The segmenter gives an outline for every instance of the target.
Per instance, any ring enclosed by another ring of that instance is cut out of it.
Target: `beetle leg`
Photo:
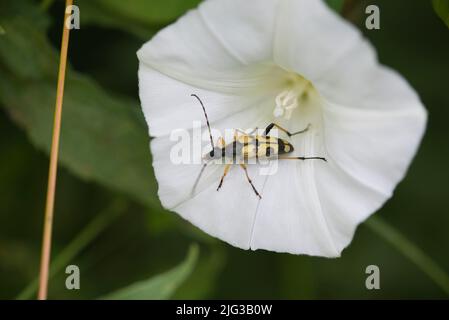
[[[248,135],[254,135],[256,132],[257,134],[258,128],[259,127],[255,127],[253,130],[248,133]]]
[[[258,192],[254,185],[253,186],[252,180],[251,180],[247,171],[247,166],[244,164],[240,164],[240,165],[245,172],[246,177],[252,188],[255,193],[259,198],[260,199],[262,198],[260,194]]]
[[[224,170],[224,172],[221,178],[219,185],[217,189],[217,191],[219,191],[223,184],[224,179],[228,173],[231,167],[231,164],[226,164]]]
[[[240,129],[234,129],[234,137],[238,137],[238,134],[240,134],[244,136],[250,135],[244,131]]]
[[[202,175],[208,164],[209,163],[204,163],[199,174],[196,179],[191,192],[191,196],[193,197],[193,195],[194,195],[199,182]]]
[[[240,129],[235,129],[235,132],[237,132],[244,136],[251,136],[258,131],[258,128],[257,127],[252,130],[253,131],[248,132],[248,133]]]
[[[326,162],[327,162],[326,158],[322,157],[292,157],[280,156],[279,155],[278,160],[322,160]]]
[[[299,134],[303,133],[309,130],[311,126],[311,124],[307,124],[309,125],[304,129],[300,131],[294,133],[290,133],[289,131],[275,123],[271,123],[271,124],[267,126],[264,132],[265,137],[267,135],[268,135],[271,130],[275,127],[287,134],[290,137]]]

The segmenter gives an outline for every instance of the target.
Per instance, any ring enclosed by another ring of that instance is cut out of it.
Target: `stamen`
[[[276,106],[273,113],[275,117],[279,117],[284,116],[284,118],[289,119],[291,118],[291,115],[294,109],[298,107],[298,96],[295,90],[285,90],[279,94],[276,98],[275,100],[276,104]]]
[[[305,94],[308,88],[308,81],[301,77],[297,75],[292,75],[288,77],[288,88],[276,96],[275,101],[276,105],[273,111],[274,117],[278,118],[283,116],[287,120],[291,118],[293,112],[299,105],[299,101]]]

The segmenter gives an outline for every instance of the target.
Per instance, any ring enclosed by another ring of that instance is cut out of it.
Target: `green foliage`
[[[146,205],[157,207],[156,185],[152,172],[147,129],[137,101],[108,94],[90,78],[70,69],[67,75],[62,125],[60,158],[62,163],[79,176],[87,180],[93,180],[111,188],[126,193]],[[2,20],[8,32],[0,42],[0,67],[4,76],[0,77],[0,100],[17,123],[26,130],[32,142],[38,147],[48,152],[50,148],[58,58],[56,50],[50,45],[45,35],[45,28],[30,24],[25,16],[13,15]]]
[[[449,28],[449,0],[433,0],[432,2],[435,11],[438,15]]]
[[[388,242],[413,262],[422,270],[437,284],[449,295],[449,277],[441,267],[437,264],[424,252],[418,248],[399,232],[379,218],[374,216],[373,218],[369,219],[366,224],[376,233]]]
[[[50,266],[50,272],[49,276],[50,280],[74,260],[80,253],[83,250],[109,226],[119,215],[123,213],[127,205],[123,199],[118,198],[100,213],[96,215],[93,219],[53,260]],[[17,297],[16,299],[21,300],[31,299],[33,295],[37,292],[39,280],[37,276]]]
[[[342,9],[344,4],[344,0],[326,0],[326,2],[329,6],[330,7],[337,12],[341,12]]]
[[[170,298],[178,287],[185,281],[192,272],[198,258],[198,253],[199,251],[198,246],[194,245],[190,247],[187,257],[180,265],[169,271],[157,276],[131,285],[101,298],[101,299],[116,300],[157,300]]]
[[[89,24],[120,29],[135,35],[146,40],[150,38],[159,28],[172,22],[187,10],[196,7],[201,0],[131,0],[127,1],[117,0],[79,0],[76,4],[80,7],[81,15],[81,25]]]
[[[194,7],[199,4],[201,0],[131,0],[127,1],[117,0],[97,0],[104,8],[108,8],[110,11],[128,18],[131,20],[139,22],[144,24],[161,25],[169,23],[175,20],[189,9]]]
[[[206,299],[212,295],[216,284],[223,270],[226,263],[226,254],[222,245],[213,246],[212,252],[205,254],[203,253],[197,263],[195,269],[190,276],[177,291],[173,298],[176,299]]]

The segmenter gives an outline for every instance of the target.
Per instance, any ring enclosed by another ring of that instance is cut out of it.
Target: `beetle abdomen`
[[[279,146],[278,151],[279,149],[278,154],[285,154],[293,152],[294,150],[293,146],[287,141],[282,139],[278,139],[278,144]]]
[[[288,141],[274,137],[264,136],[245,136],[244,138],[240,137],[235,141],[225,146],[223,150],[223,157],[233,160],[232,163],[237,163],[244,162],[249,159],[255,158],[260,159],[272,159],[277,157],[277,155],[289,153],[293,152],[293,146]]]

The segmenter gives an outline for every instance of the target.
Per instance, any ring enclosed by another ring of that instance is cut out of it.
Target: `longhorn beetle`
[[[232,143],[226,144],[224,138],[220,137],[218,141],[219,146],[215,146],[213,140],[207,112],[201,99],[195,94],[190,95],[198,100],[203,110],[209,134],[212,150],[203,156],[204,164],[195,182],[192,192],[193,194],[202,175],[207,165],[213,160],[227,160],[224,168],[224,172],[220,180],[217,191],[222,187],[224,179],[228,173],[232,164],[238,164],[244,171],[248,182],[257,196],[261,199],[261,196],[253,184],[249,176],[247,169],[247,164],[249,159],[254,158],[258,160],[262,158],[270,160],[274,159],[283,160],[319,160],[328,161],[322,157],[291,157],[286,155],[294,151],[293,146],[286,140],[269,136],[270,131],[275,127],[289,136],[289,137],[306,132],[310,128],[310,124],[304,129],[300,131],[292,133],[285,129],[275,123],[269,124],[265,129],[263,135],[253,134],[259,129],[255,128],[250,134],[238,129],[234,129],[234,137]]]

